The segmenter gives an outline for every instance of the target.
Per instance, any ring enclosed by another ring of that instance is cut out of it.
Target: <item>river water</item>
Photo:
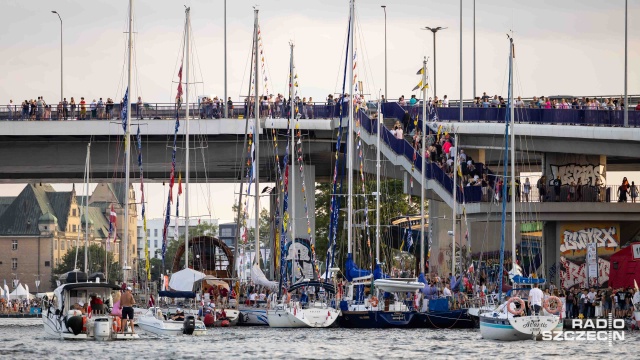
[[[40,319],[0,319],[0,359],[186,359],[269,359],[273,358],[302,359],[393,359],[397,358],[412,359],[471,358],[475,359],[494,358],[530,359],[545,358],[597,359],[601,358],[628,359],[637,358],[640,344],[640,334],[626,331],[624,341],[617,340],[611,348],[606,342],[557,342],[545,341],[495,342],[481,339],[479,330],[377,329],[273,329],[266,327],[236,327],[211,329],[206,337],[179,336],[160,338],[140,331],[141,340],[124,342],[64,341],[47,338]]]

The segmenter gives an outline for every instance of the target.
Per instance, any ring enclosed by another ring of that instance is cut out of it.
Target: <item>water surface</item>
[[[447,358],[500,359],[504,358],[519,359],[567,358],[579,359],[588,357],[592,359],[611,357],[618,359],[630,359],[637,358],[640,341],[640,333],[625,332],[625,341],[616,341],[611,348],[606,342],[495,342],[481,339],[479,330],[379,329],[273,329],[266,327],[236,327],[211,329],[207,337],[158,337],[138,329],[142,340],[121,342],[64,341],[46,338],[40,319],[0,319],[0,358],[13,359],[217,359],[269,359],[273,358],[302,359],[443,359]]]

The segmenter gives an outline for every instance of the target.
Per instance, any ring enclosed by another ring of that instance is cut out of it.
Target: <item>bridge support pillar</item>
[[[446,204],[440,201],[433,200],[429,200],[428,208],[429,220],[429,235],[431,239],[431,245],[429,261],[429,272],[433,274],[437,274],[442,277],[447,277],[451,268],[451,254],[452,240],[448,233],[452,228],[451,208]]]
[[[295,197],[296,205],[295,212],[296,238],[305,239],[311,238],[307,230],[310,228],[310,234],[315,238],[315,181],[316,177],[315,172],[315,166],[306,164],[304,166],[304,193],[302,188],[303,181],[300,172],[300,164],[291,168],[289,181],[295,181]],[[289,202],[292,199],[291,186],[289,188]],[[291,202],[288,207],[291,208]],[[306,197],[306,206],[305,203],[305,195]],[[305,212],[305,205],[307,209]],[[307,212],[309,216],[307,218]]]

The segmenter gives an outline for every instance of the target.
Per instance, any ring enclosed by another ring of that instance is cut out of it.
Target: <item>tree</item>
[[[87,270],[89,274],[96,272],[102,272],[107,276],[110,283],[116,283],[117,280],[120,280],[121,275],[120,266],[114,259],[113,252],[108,252],[107,257],[108,276],[106,271],[104,271],[105,261],[105,251],[102,246],[95,244],[91,244],[88,249],[88,256],[87,260],[88,268]],[[54,286],[55,288],[57,277],[67,272],[72,271],[77,268],[84,272],[84,246],[78,247],[78,258],[76,264],[76,247],[69,248],[67,252],[63,257],[58,265],[54,269],[52,277],[52,286]]]
[[[388,225],[392,218],[403,215],[419,214],[420,208],[420,198],[412,197],[410,206],[409,201],[409,195],[405,194],[402,180],[392,179],[381,180],[380,187],[381,191],[380,206],[380,225]],[[324,261],[329,243],[329,236],[331,195],[333,191],[333,185],[329,183],[317,183],[316,188],[316,256],[320,261]],[[346,232],[342,225],[346,219],[346,211],[340,211],[337,230],[337,248],[340,249],[343,241],[346,237]],[[369,212],[369,218],[371,246],[375,249],[375,212]],[[376,180],[371,180],[365,182],[365,193],[370,194],[376,191]],[[354,210],[364,207],[363,197],[354,197]],[[375,196],[367,196],[367,205],[369,209],[375,208]],[[339,207],[344,209],[347,205],[346,197],[342,197]],[[342,194],[348,194],[347,184],[344,182]],[[357,192],[362,192],[357,184]],[[380,247],[384,250],[384,244]],[[381,232],[385,233],[384,227]]]

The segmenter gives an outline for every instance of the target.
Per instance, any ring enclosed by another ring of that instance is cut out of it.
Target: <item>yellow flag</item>
[[[413,91],[417,90],[421,88],[422,88],[422,80],[421,80],[418,85],[417,85],[411,90]]]
[[[420,68],[417,72],[416,75],[422,75],[424,71],[424,68]]]

